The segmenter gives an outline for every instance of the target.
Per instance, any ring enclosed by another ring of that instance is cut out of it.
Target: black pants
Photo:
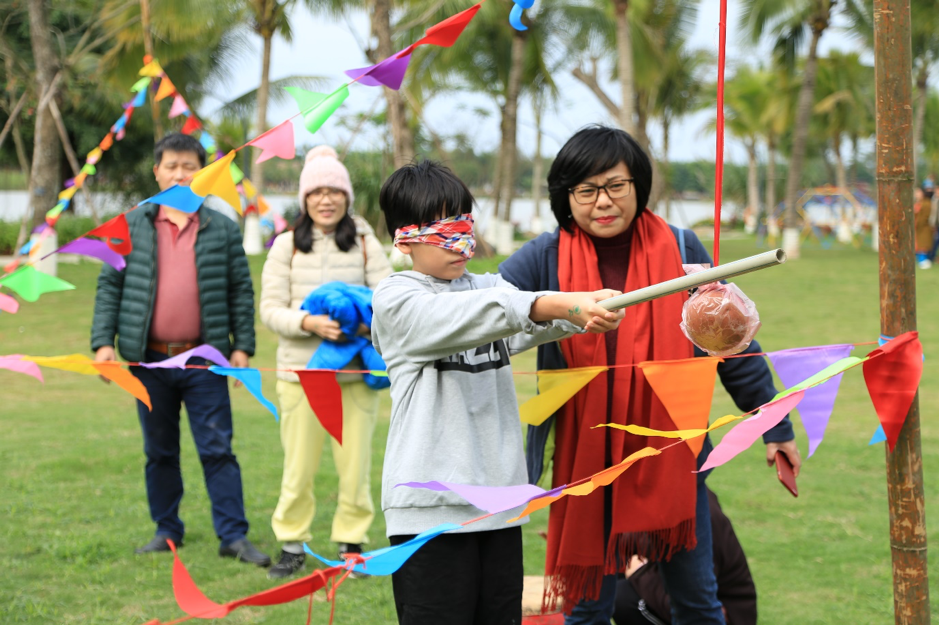
[[[522,620],[523,566],[521,527],[500,530],[439,535],[415,552],[392,577],[394,597],[399,623],[403,625],[520,625]],[[414,538],[409,535],[390,536],[391,545],[398,545]]]

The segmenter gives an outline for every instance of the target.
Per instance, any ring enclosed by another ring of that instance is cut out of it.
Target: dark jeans
[[[699,479],[696,504],[696,532],[697,546],[694,550],[680,552],[667,561],[661,561],[659,565],[672,608],[672,625],[724,625],[725,621],[717,593],[717,582],[714,570],[710,510],[704,481]],[[600,596],[597,600],[583,601],[574,607],[571,615],[565,617],[565,625],[609,625],[615,608],[616,590],[616,575],[604,576]]]
[[[246,537],[249,522],[245,519],[240,468],[231,448],[233,429],[227,378],[201,369],[149,369],[133,366],[132,371],[147,389],[152,403],[152,412],[141,402],[137,401],[138,413],[143,433],[146,462],[145,477],[151,517],[157,525],[156,533],[169,536],[179,543],[184,535],[184,525],[178,513],[184,491],[180,465],[180,405],[185,404],[196,448],[201,461],[207,490],[211,501],[214,529],[223,546]],[[165,360],[167,356],[148,349],[145,356],[148,363]],[[205,359],[193,358],[189,364],[205,365]]]
[[[522,620],[523,564],[521,527],[514,527],[500,530],[441,535],[428,542],[404,563],[392,577],[394,596],[399,624],[407,625],[520,625]],[[391,536],[390,541],[394,546],[406,542],[415,536]]]

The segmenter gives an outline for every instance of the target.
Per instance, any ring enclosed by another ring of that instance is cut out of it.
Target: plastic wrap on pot
[[[712,283],[699,288],[683,305],[681,329],[691,342],[711,356],[728,356],[740,353],[748,347],[761,325],[756,305],[734,284]]]

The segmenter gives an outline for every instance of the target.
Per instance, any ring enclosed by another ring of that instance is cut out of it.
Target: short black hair
[[[423,225],[445,217],[453,217],[472,212],[475,201],[468,187],[446,166],[430,160],[421,160],[402,167],[390,175],[381,188],[379,198],[379,205],[384,214],[388,231],[393,236],[397,229],[414,224]]]
[[[170,133],[165,136],[156,143],[154,149],[154,161],[157,166],[161,163],[164,152],[168,150],[179,153],[184,152],[191,152],[196,154],[201,166],[205,167],[207,158],[206,151],[200,142],[191,136],[180,133]]]
[[[551,208],[560,226],[570,232],[572,219],[570,207],[569,190],[586,179],[613,168],[621,162],[625,163],[632,175],[637,204],[637,216],[644,210],[648,201],[652,184],[652,165],[650,159],[636,140],[623,130],[600,125],[591,125],[583,128],[573,135],[562,147],[552,164],[547,178]]]

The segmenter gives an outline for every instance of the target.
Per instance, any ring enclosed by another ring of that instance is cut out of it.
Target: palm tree
[[[805,158],[818,64],[817,50],[820,38],[830,25],[831,11],[837,0],[744,0],[743,20],[745,29],[752,43],[757,43],[767,34],[773,39],[775,55],[789,68],[795,68],[798,51],[808,35],[809,43],[803,73],[803,78],[795,113],[792,151],[790,155],[788,176],[786,186],[783,243],[785,251],[793,258],[799,258],[799,219],[795,204],[801,184],[803,164]]]
[[[873,68],[862,63],[857,52],[847,53],[832,51],[828,58],[820,59],[816,93],[817,99],[814,110],[818,117],[820,131],[829,141],[835,160],[837,186],[844,189],[849,187],[848,177],[842,154],[842,142],[845,136],[857,136],[858,129],[863,127],[865,118],[873,121],[874,111],[874,94],[872,90],[874,82]]]

